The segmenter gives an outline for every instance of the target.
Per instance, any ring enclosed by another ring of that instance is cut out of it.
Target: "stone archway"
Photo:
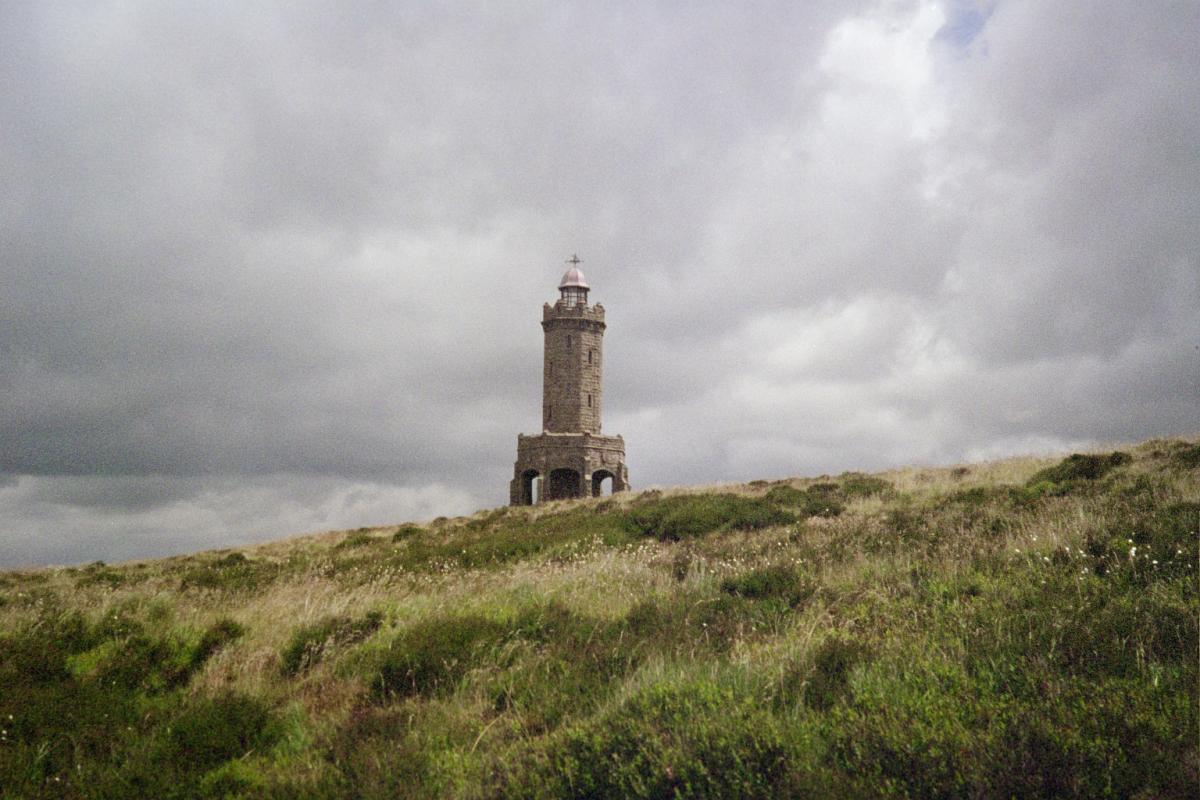
[[[591,497],[598,497],[605,496],[605,491],[604,482],[608,480],[607,494],[611,495],[615,489],[616,483],[616,478],[613,473],[607,470],[602,469],[593,472],[591,482]]]
[[[547,490],[545,494],[545,499],[550,500],[581,497],[581,477],[578,471],[568,468],[560,468],[550,471]]]
[[[537,503],[541,499],[539,496],[542,492],[542,486],[543,482],[538,471],[533,469],[527,469],[521,474],[520,499],[520,505],[532,505]]]

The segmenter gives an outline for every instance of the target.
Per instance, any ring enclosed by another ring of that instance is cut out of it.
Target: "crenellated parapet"
[[[555,304],[545,303],[543,309],[543,327],[547,322],[561,320],[579,320],[597,324],[603,328],[605,324],[605,310],[603,305],[598,303],[593,305],[571,304],[559,299]]]

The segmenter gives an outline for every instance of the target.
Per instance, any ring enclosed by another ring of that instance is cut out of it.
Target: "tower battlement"
[[[577,304],[570,305],[561,300],[553,304],[545,303],[543,307],[543,324],[551,319],[570,318],[589,321],[603,325],[605,316],[604,306],[598,303],[590,306]]]
[[[530,504],[541,500],[600,495],[603,481],[611,479],[613,492],[628,489],[627,470],[624,461],[624,439],[601,435],[604,308],[601,304],[588,305],[587,296],[590,289],[574,257],[559,286],[560,297],[554,304],[544,303],[542,324],[544,335],[542,434],[533,435],[518,434],[518,456],[510,489],[510,500],[513,505]]]

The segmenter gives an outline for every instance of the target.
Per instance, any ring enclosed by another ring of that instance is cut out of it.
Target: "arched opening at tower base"
[[[538,471],[530,469],[523,472],[521,476],[521,486],[520,505],[532,505],[539,502],[542,486],[542,480]]]
[[[614,474],[606,470],[598,470],[592,474],[591,489],[591,496],[596,497],[610,496],[613,492],[615,481]]]
[[[581,496],[581,476],[576,470],[565,468],[551,470],[549,475],[548,486],[545,499],[549,500],[569,498],[575,498]]]

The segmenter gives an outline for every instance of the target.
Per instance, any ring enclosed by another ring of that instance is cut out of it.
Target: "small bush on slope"
[[[844,509],[844,495],[836,484],[818,483],[805,490],[801,490],[789,485],[782,485],[771,488],[764,496],[765,500],[779,506],[796,510],[802,516],[837,517]]]
[[[1091,454],[1073,454],[1064,459],[1058,464],[1039,471],[1027,481],[1028,488],[1044,484],[1051,484],[1066,488],[1079,485],[1083,482],[1098,480],[1115,468],[1131,462],[1131,456],[1125,452],[1115,451],[1106,456]]]
[[[311,625],[304,626],[296,630],[281,653],[280,666],[284,675],[294,675],[304,671],[318,662],[328,649],[362,641],[372,635],[382,625],[382,613],[372,610],[359,619],[343,615],[325,618]]]
[[[249,559],[243,553],[235,552],[204,564],[188,569],[183,575],[180,581],[180,590],[213,590],[223,592],[261,592],[274,580],[280,576],[281,570],[278,564],[260,559]]]
[[[805,578],[794,566],[776,565],[755,569],[740,575],[724,579],[721,584],[721,589],[728,594],[754,599],[779,598],[791,606],[796,606],[807,600],[813,595],[815,587],[812,581]]]
[[[798,521],[794,514],[776,507],[769,501],[730,494],[701,494],[697,495],[678,495],[654,500],[634,506],[626,514],[626,527],[636,535],[653,537],[666,541],[677,541],[724,530],[740,530],[745,531],[790,524]]]

